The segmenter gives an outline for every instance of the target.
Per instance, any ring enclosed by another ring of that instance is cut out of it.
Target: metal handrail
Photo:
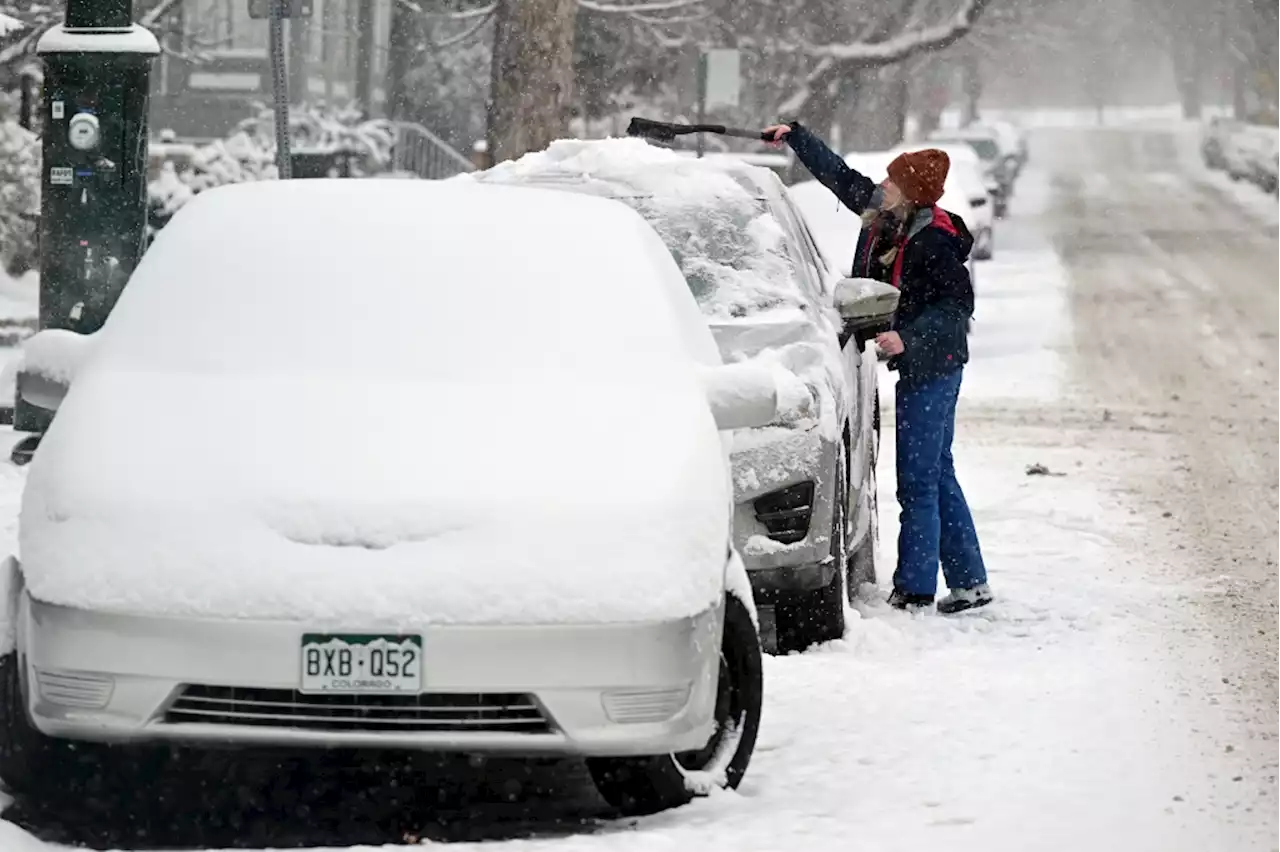
[[[392,157],[392,166],[394,171],[414,174],[423,179],[442,179],[475,169],[474,164],[446,142],[419,124],[401,121],[395,123],[395,141]]]

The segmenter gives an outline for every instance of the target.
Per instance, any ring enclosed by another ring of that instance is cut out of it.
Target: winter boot
[[[984,606],[993,601],[993,595],[988,585],[984,583],[967,589],[952,589],[948,595],[938,602],[937,607],[938,612],[942,614],[953,614]]]
[[[930,606],[934,603],[934,597],[930,595],[923,595],[904,593],[895,589],[888,598],[888,605],[895,609],[915,611]]]

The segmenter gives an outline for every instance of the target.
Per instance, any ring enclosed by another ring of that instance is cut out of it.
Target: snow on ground
[[[1029,408],[1050,412],[1067,403],[1048,394],[1029,395],[1046,379],[1053,388],[1067,328],[1064,310],[1045,322],[1063,296],[1064,277],[1049,245],[1019,216],[1039,202],[1033,190],[1017,201],[994,261],[980,265],[979,311],[957,438],[957,468],[972,504],[998,601],[989,608],[952,619],[892,612],[880,601],[889,581],[852,611],[846,638],[805,654],[767,660],[764,717],[754,761],[741,789],[643,820],[608,823],[589,834],[454,845],[453,849],[639,852],[703,848],[772,851],[799,843],[808,851],[948,849],[954,852],[1011,852],[1095,849],[1105,852],[1242,851],[1274,848],[1274,816],[1253,811],[1261,790],[1238,765],[1228,718],[1232,698],[1185,626],[1182,601],[1203,589],[1151,574],[1152,556],[1135,548],[1144,530],[1105,447],[1065,443],[1062,432],[1026,426],[1015,415]],[[891,408],[886,415],[880,474],[883,565],[892,565],[896,532]],[[8,852],[48,852],[49,847],[12,826],[0,822],[0,846]],[[0,510],[16,506],[20,475],[0,469]],[[1045,189],[1044,179],[1028,173],[1026,187]],[[1043,464],[1051,475],[1028,476],[1025,468]],[[12,543],[12,514],[3,527]]]

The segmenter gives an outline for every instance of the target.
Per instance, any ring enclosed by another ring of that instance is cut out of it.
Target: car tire
[[[606,802],[623,815],[636,816],[652,814],[688,803],[696,796],[709,794],[713,789],[735,789],[744,776],[753,753],[759,727],[763,694],[763,665],[758,631],[746,604],[730,592],[726,597],[715,714],[718,729],[702,750],[651,757],[588,758],[587,765],[598,792]]]
[[[7,791],[16,797],[42,799],[79,795],[104,775],[106,746],[53,738],[42,733],[30,722],[21,686],[21,664],[15,652],[0,657],[0,780]]]
[[[858,547],[850,554],[847,567],[848,580],[847,585],[849,601],[852,603],[859,595],[862,586],[868,584],[874,585],[878,582],[877,561],[879,528],[878,521],[878,505],[877,482],[875,471],[873,466],[863,487],[868,489],[869,497],[868,509],[869,515],[868,529]]]
[[[988,234],[987,238],[983,244],[981,249],[976,249],[973,255],[975,260],[986,261],[993,259],[994,247],[994,234]]]
[[[875,584],[879,581],[877,568],[879,527],[878,518],[878,486],[877,471],[881,431],[880,402],[878,385],[874,395],[872,425],[872,449],[867,478],[863,485],[869,495],[869,519],[868,530],[856,549],[849,556],[846,572],[847,576],[846,586],[850,603],[854,602],[864,584]]]

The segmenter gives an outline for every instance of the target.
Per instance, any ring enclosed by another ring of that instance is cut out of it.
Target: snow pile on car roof
[[[504,183],[556,185],[564,189],[611,194],[638,210],[657,231],[679,264],[704,314],[713,319],[739,318],[773,310],[797,309],[802,305],[793,260],[784,241],[784,233],[763,199],[764,189],[758,181],[759,169],[738,163],[692,159],[637,139],[560,140],[545,149],[499,165],[481,174],[454,179]]]
[[[719,364],[719,354],[668,251],[636,213],[615,202],[548,191],[425,182],[309,180],[244,184],[202,192],[161,232],[123,293],[30,467],[21,518],[21,558],[30,594],[49,603],[139,614],[286,619],[353,627],[434,623],[590,623],[678,618],[712,607],[722,595],[731,490],[720,438],[692,363]],[[703,335],[690,343],[680,322]]]

